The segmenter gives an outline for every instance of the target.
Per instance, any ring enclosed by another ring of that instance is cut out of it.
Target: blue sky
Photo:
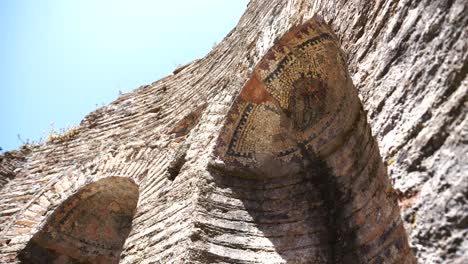
[[[117,99],[119,91],[129,92],[141,85],[148,84],[161,78],[172,72],[177,66],[204,56],[235,26],[250,0],[173,0],[169,1],[153,0],[1,0],[0,8],[0,146],[4,151],[18,148],[22,143],[18,138],[19,134],[23,141],[32,140],[37,141],[48,136],[52,126],[56,131],[77,124],[90,112]]]

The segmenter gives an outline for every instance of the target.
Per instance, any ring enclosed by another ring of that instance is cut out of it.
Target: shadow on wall
[[[331,253],[328,246],[333,237],[327,227],[328,214],[325,206],[322,202],[321,191],[311,181],[302,175],[273,179],[244,179],[229,174],[211,173],[218,188],[232,190],[232,198],[241,200],[245,209],[252,218],[255,226],[272,244],[274,248],[263,248],[265,252],[272,251],[277,252],[286,263],[318,263],[328,263],[328,257]],[[247,249],[250,245],[243,245]]]
[[[304,24],[291,29],[279,39],[260,61],[231,108],[215,148],[215,155],[218,161],[211,162],[211,171],[218,188],[231,190],[233,198],[241,200],[245,209],[253,219],[255,227],[270,241],[274,248],[253,248],[255,244],[250,242],[239,245],[251,251],[274,251],[289,263],[414,263],[399,213],[399,209],[375,140],[372,135],[356,90],[346,68],[346,60],[339,47],[339,42],[332,30],[320,17],[315,17]]]
[[[62,203],[53,213],[39,232],[35,234],[18,256],[20,263],[28,264],[69,263],[100,263],[105,264],[118,263],[120,259],[120,254],[125,241],[130,232],[139,196],[138,186],[130,179],[122,177],[109,177],[86,185]]]
[[[261,248],[265,252],[274,251],[287,263],[414,263],[409,249],[405,232],[401,223],[396,205],[392,207],[382,186],[382,179],[375,175],[369,180],[356,179],[354,186],[364,189],[357,194],[352,191],[342,192],[343,188],[333,179],[337,179],[324,164],[316,161],[301,173],[273,179],[263,178],[250,179],[218,171],[211,173],[217,188],[231,191],[231,198],[239,199],[252,219],[254,225],[271,243],[274,248]],[[238,247],[255,251],[260,250],[251,245],[246,244]],[[364,167],[380,163],[377,158]],[[367,200],[358,201],[361,195],[368,196]],[[219,210],[226,210],[222,204],[217,204]],[[367,169],[363,169],[364,175],[367,179]]]

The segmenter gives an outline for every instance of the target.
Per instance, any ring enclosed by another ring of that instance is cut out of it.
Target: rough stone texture
[[[389,174],[400,197],[400,204],[411,244],[420,263],[466,263],[468,259],[467,227],[468,167],[465,157],[467,152],[467,64],[468,3],[464,0],[385,0],[377,1],[355,0],[258,0],[249,2],[248,9],[234,30],[204,58],[176,70],[174,74],[124,95],[114,102],[88,115],[73,133],[34,148],[31,153],[17,161],[5,155],[0,162],[2,186],[0,190],[0,263],[17,263],[17,255],[43,226],[58,206],[84,186],[100,179],[116,176],[132,178],[139,187],[139,199],[132,229],[125,243],[120,263],[285,263],[288,259],[287,254],[279,254],[277,249],[287,247],[268,237],[272,229],[258,227],[259,216],[248,211],[257,201],[270,194],[280,197],[281,193],[274,193],[281,182],[266,186],[259,192],[254,190],[259,181],[244,182],[233,176],[229,181],[220,181],[206,168],[230,107],[259,61],[273,45],[275,40],[293,26],[306,21],[316,12],[321,14],[341,39],[353,80],[358,90],[374,134],[378,139],[381,154],[389,165]],[[306,186],[301,184],[290,192],[300,194],[305,191]],[[260,208],[265,210],[278,205],[265,203]]]
[[[24,153],[17,151],[9,151],[11,152],[7,152],[3,155],[0,155],[0,187],[1,187],[7,183],[16,176],[17,171],[16,170],[23,166],[24,160],[25,162],[25,157]]]
[[[467,131],[468,59],[468,2],[463,0],[419,1],[350,1],[321,1],[317,7],[326,18],[331,21],[342,38],[344,48],[348,53],[354,81],[358,88],[369,116],[373,131],[379,140],[382,154],[389,165],[389,172],[400,195],[406,227],[420,263],[466,263],[468,259],[468,205],[468,192]]]
[[[347,70],[347,66],[335,35],[327,24],[319,17],[314,17],[303,24],[294,27],[280,37],[259,62],[229,111],[215,147],[215,159],[209,167],[217,185],[233,190],[232,198],[239,198],[264,236],[274,244],[274,251],[289,263],[414,263],[402,223],[395,193],[391,186],[375,140],[372,136],[362,106]],[[230,232],[225,226],[215,223],[206,226],[201,230],[215,230],[227,238]],[[221,189],[213,189],[207,199],[206,204],[216,204],[210,197],[221,193]],[[209,233],[200,239],[214,244],[218,241]],[[243,217],[233,214],[233,220],[244,221]],[[218,214],[207,211],[208,217],[216,218]],[[239,186],[255,186],[245,191]],[[232,247],[229,243],[230,239],[226,239],[225,246]],[[230,234],[234,241],[238,234]]]
[[[125,177],[108,177],[87,185],[62,203],[47,220],[44,226],[33,237],[19,255],[20,263],[31,264],[70,263],[97,263],[104,264],[119,263],[122,247],[131,229],[138,198],[138,187],[133,181]],[[31,222],[23,221],[26,225]]]

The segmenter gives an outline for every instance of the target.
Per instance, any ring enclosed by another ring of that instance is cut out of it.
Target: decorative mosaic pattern
[[[296,198],[296,203],[290,207],[274,209],[270,206],[261,211],[257,206],[252,214],[259,226],[273,219],[275,214],[288,223],[297,221],[296,209],[301,206],[310,206],[302,212],[301,221],[309,225],[302,230],[312,240],[321,240],[314,246],[310,246],[307,252],[301,261],[305,259],[313,263],[414,263],[400,216],[398,206],[375,140],[372,136],[356,90],[347,72],[346,65],[336,37],[328,26],[320,18],[314,17],[309,21],[288,31],[267,53],[258,64],[237,98],[229,112],[215,149],[217,159],[211,165],[223,177],[247,182],[253,178],[264,187],[273,185],[280,189],[292,189],[299,193],[276,197],[277,189],[266,191],[258,186],[254,189],[258,204],[281,203]],[[265,227],[264,234],[275,237],[288,237],[288,227],[279,221],[275,233]],[[288,240],[288,244],[301,243],[299,237]],[[298,179],[305,186],[296,187]],[[277,249],[281,251],[280,242]]]
[[[335,36],[327,24],[320,19],[314,18],[305,24],[292,28],[270,49],[256,67],[231,109],[218,143],[217,154],[227,166],[241,167],[255,170],[267,163],[269,168],[301,160],[301,149],[317,153],[331,144],[334,138],[350,128],[358,116],[360,106],[356,92],[347,73],[345,61]]]
[[[19,255],[19,259],[24,263],[32,263],[36,264],[49,263],[117,263],[124,243],[130,231],[138,199],[138,188],[135,183],[127,178],[119,177],[110,177],[89,184],[70,197],[57,208],[38,233],[36,233]]]

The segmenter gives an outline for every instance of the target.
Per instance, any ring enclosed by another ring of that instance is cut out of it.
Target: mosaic
[[[255,170],[263,166],[272,169],[301,160],[304,150],[313,153],[319,153],[337,136],[352,125],[357,118],[360,106],[357,95],[347,72],[346,63],[337,38],[329,27],[322,19],[315,17],[305,23],[292,28],[281,37],[259,62],[231,108],[216,147],[216,155],[223,161],[225,166]]]

